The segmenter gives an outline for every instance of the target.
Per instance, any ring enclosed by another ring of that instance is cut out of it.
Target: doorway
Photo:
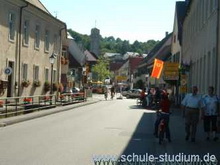
[[[12,74],[8,75],[8,80],[7,93],[7,97],[12,97],[13,95],[13,82],[14,68],[14,62],[10,61],[9,62],[8,68],[9,67],[13,68],[12,69]]]

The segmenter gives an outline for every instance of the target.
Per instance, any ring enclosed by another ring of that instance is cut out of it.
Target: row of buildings
[[[60,20],[52,16],[42,3],[38,0],[0,0],[0,54],[1,58],[0,63],[0,96],[4,97],[46,94],[51,91],[45,90],[45,84],[49,84],[55,88],[60,88],[60,82],[66,88],[70,88],[73,86],[83,86],[85,82],[91,78],[91,73],[88,73],[86,69],[95,63],[99,54],[99,47],[100,33],[98,29],[94,28],[91,32],[91,51],[81,49],[67,33],[66,24]],[[198,85],[200,93],[207,93],[207,87],[211,85],[215,87],[217,94],[220,94],[220,80],[219,76],[220,70],[218,63],[220,59],[219,54],[219,38],[220,0],[187,0],[183,1],[177,1],[174,14],[173,33],[166,33],[165,37],[151,50],[147,56],[139,56],[134,53],[130,52],[122,56],[119,54],[105,54],[116,61],[111,62],[110,69],[114,72],[115,78],[115,82],[126,82],[132,88],[138,81],[142,81],[145,86],[172,86],[176,94],[188,92],[191,85]],[[151,78],[151,74],[155,58],[165,61],[175,62],[179,64],[178,73],[174,79],[165,79],[163,74],[159,79]],[[54,57],[55,61],[52,65],[49,57]]]
[[[127,79],[131,86],[141,80],[144,82],[144,86],[148,86],[171,87],[176,95],[183,93],[189,92],[192,85],[197,85],[201,94],[207,93],[208,86],[214,86],[217,94],[220,94],[220,68],[218,64],[220,61],[220,52],[219,54],[220,44],[219,42],[220,38],[220,0],[186,0],[184,1],[177,1],[174,14],[173,32],[165,35],[164,39],[161,40],[137,66],[135,70],[125,69],[118,74],[127,76]],[[165,79],[164,74],[158,79],[151,77],[154,62],[154,58],[167,62],[177,63],[179,67],[175,74],[176,75],[175,79]]]
[[[96,55],[89,51],[81,49],[68,34],[66,24],[52,15],[39,0],[0,0],[0,81],[0,97],[8,97],[36,95],[42,95],[56,91],[63,90],[63,88],[69,88],[73,87],[75,82],[79,87],[83,85],[84,76],[83,71],[85,65],[92,65],[97,59]],[[99,34],[98,30],[94,28],[92,37],[96,41]],[[91,50],[98,53],[98,47],[93,41]],[[54,59],[51,62],[50,58]]]

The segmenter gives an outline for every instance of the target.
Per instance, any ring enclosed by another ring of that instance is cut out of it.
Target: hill
[[[104,39],[101,35],[100,46],[100,50],[101,54],[103,54],[107,52],[115,52],[119,53],[124,54],[127,52],[136,52],[140,54],[148,54],[150,51],[159,41],[151,40],[149,40],[145,42],[140,42],[136,40],[133,44],[130,44],[128,40],[121,40],[120,38],[116,38],[116,39],[112,36],[108,37],[104,37]],[[89,50],[90,46],[90,36],[88,35],[84,35],[76,32],[71,29],[68,29],[69,34],[75,39],[76,43],[77,43],[83,46],[84,48]]]

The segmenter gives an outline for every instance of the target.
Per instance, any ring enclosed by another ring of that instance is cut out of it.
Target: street
[[[136,154],[140,155],[151,154],[155,156],[167,153],[167,154],[176,155],[180,153],[187,154],[196,154],[203,156],[206,154],[214,154],[220,161],[219,142],[209,141],[205,141],[205,136],[203,132],[201,122],[198,131],[197,138],[195,143],[185,141],[184,125],[184,121],[181,117],[179,110],[175,110],[171,116],[171,122],[170,120],[172,143],[166,142],[159,146],[158,139],[153,136],[154,123],[156,116],[154,111],[144,109],[136,105],[136,99],[110,100],[104,101],[104,96],[100,96],[101,101],[97,103],[81,107],[67,111],[31,120],[0,128],[0,164],[3,165],[62,165],[90,165],[94,164],[93,160],[94,156],[111,155],[115,156]]]

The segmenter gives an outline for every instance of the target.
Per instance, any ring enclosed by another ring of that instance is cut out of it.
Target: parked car
[[[132,89],[128,91],[125,95],[126,98],[139,98],[141,94],[141,91],[143,90],[139,89]]]

